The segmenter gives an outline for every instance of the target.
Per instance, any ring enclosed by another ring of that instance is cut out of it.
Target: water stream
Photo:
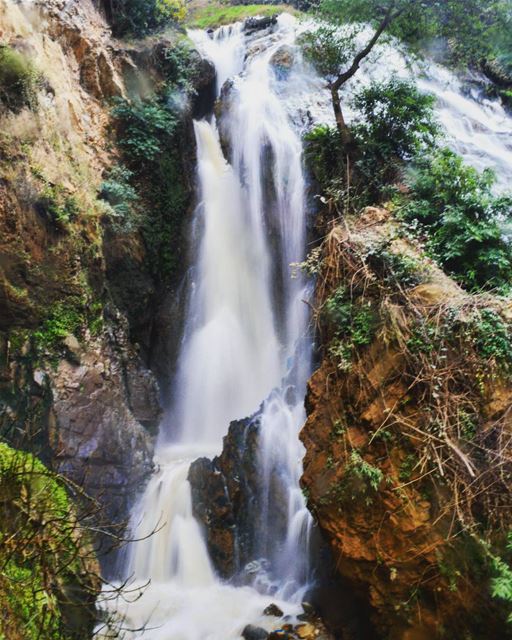
[[[311,338],[308,334],[308,283],[300,273],[292,277],[290,264],[302,261],[306,252],[306,185],[303,171],[301,133],[317,121],[332,122],[329,99],[320,79],[303,63],[293,47],[298,27],[290,16],[282,16],[274,33],[246,37],[240,25],[220,29],[211,36],[198,31],[190,34],[199,49],[216,65],[218,95],[228,78],[232,84],[223,93],[222,137],[229,150],[230,164],[224,156],[215,119],[194,122],[198,160],[198,205],[195,216],[196,257],[186,325],[175,383],[175,402],[159,437],[155,459],[157,469],[134,510],[130,530],[138,542],[130,543],[122,571],[130,586],[123,601],[104,605],[124,620],[125,637],[158,640],[236,640],[247,622],[270,628],[276,620],[262,615],[264,607],[274,601],[287,613],[295,614],[313,578],[308,551],[312,524],[299,485],[303,451],[297,435],[305,418],[303,404],[306,382],[311,370]],[[252,415],[258,410],[261,415],[260,460],[263,511],[260,515],[266,535],[259,541],[255,560],[265,558],[265,572],[256,572],[253,583],[238,587],[222,582],[215,574],[200,527],[192,513],[191,488],[187,478],[190,463],[199,457],[219,454],[230,421]],[[432,64],[427,73],[411,67],[401,53],[383,47],[378,63],[368,64],[362,82],[382,72],[382,56],[386,56],[386,68],[404,76],[419,75],[422,88],[438,96],[438,115],[447,132],[447,142],[477,167],[494,166],[503,184],[512,177],[510,122],[498,104],[464,95],[459,82],[443,69]],[[279,477],[285,522],[276,523],[270,486]]]

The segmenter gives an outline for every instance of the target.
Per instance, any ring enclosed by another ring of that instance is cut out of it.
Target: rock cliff
[[[99,520],[105,527],[124,523],[129,508],[151,468],[153,440],[161,411],[161,393],[154,372],[169,372],[163,360],[172,357],[181,307],[176,292],[186,261],[180,226],[186,227],[191,212],[194,175],[194,147],[191,134],[191,114],[207,96],[214,78],[211,67],[191,51],[188,80],[198,98],[181,113],[182,123],[176,142],[184,151],[178,156],[183,196],[173,212],[176,235],[173,247],[183,252],[181,267],[168,277],[160,276],[149,265],[152,248],[138,225],[120,230],[111,223],[111,212],[101,194],[102,185],[111,168],[121,162],[111,115],[111,99],[144,99],[164,84],[172,71],[168,53],[182,37],[173,30],[163,36],[129,44],[114,40],[97,3],[91,1],[14,2],[3,0],[0,4],[0,55],[3,74],[17,72],[16,81],[0,92],[0,409],[0,435],[11,444],[34,452],[98,500]],[[147,209],[151,214],[151,194],[141,194]]]
[[[317,319],[323,350],[322,362],[310,380],[306,403],[308,418],[301,435],[307,451],[302,482],[310,508],[331,546],[337,571],[372,608],[374,625],[379,636],[400,639],[483,637],[509,637],[504,615],[489,598],[489,545],[500,545],[510,524],[510,510],[506,507],[510,488],[510,458],[504,449],[511,428],[509,411],[512,395],[502,337],[510,340],[510,309],[498,298],[466,294],[425,257],[420,248],[406,238],[387,210],[372,208],[332,229],[318,254]]]

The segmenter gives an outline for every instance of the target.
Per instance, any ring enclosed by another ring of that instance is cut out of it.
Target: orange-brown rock
[[[437,391],[429,392],[430,379],[420,365],[415,370],[407,347],[412,319],[429,318],[433,308],[440,318],[448,306],[466,309],[468,295],[425,259],[416,247],[399,237],[399,229],[384,210],[370,209],[358,221],[347,221],[344,227],[334,229],[325,245],[317,308],[341,285],[350,290],[357,305],[362,299],[380,312],[380,323],[370,344],[354,351],[350,369],[337,367],[336,359],[326,347],[321,365],[309,381],[306,403],[308,418],[301,434],[306,450],[302,482],[310,507],[333,552],[337,572],[372,606],[374,625],[381,637],[402,640],[475,637],[482,638],[509,637],[505,617],[491,601],[481,549],[464,527],[470,516],[477,523],[481,506],[460,506],[456,483],[448,479],[450,465],[456,465],[459,478],[467,477],[467,487],[482,481],[489,467],[474,462],[473,451],[463,438],[456,439],[447,422],[436,436],[428,431]],[[502,434],[511,427],[512,385],[492,374],[477,393],[479,438],[499,423]],[[386,284],[371,249],[385,241],[388,252],[415,257],[425,268],[421,283],[404,285],[402,294]],[[463,402],[447,365],[438,375],[447,392],[439,401],[448,406]],[[458,385],[473,390],[470,368],[456,373]],[[324,345],[333,338],[328,327],[321,330]],[[445,458],[436,459],[436,447],[445,446]],[[507,521],[511,523],[511,511],[504,506]],[[461,363],[453,352],[449,357]]]

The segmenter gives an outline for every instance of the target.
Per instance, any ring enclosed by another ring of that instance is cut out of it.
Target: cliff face
[[[498,335],[510,340],[510,309],[492,296],[472,296],[465,293],[426,259],[419,248],[401,237],[401,231],[386,210],[368,209],[362,216],[332,230],[318,255],[317,319],[323,348],[323,361],[310,380],[306,403],[308,418],[301,435],[307,450],[302,482],[312,512],[332,549],[337,571],[372,608],[374,625],[380,636],[401,639],[489,637],[510,637],[503,613],[489,599],[488,545],[499,545],[510,525],[510,457],[504,448],[512,427],[509,414],[512,392],[504,351],[497,347]]]
[[[170,31],[165,37],[127,44],[113,40],[98,6],[92,0],[13,3],[0,1],[0,435],[12,445],[35,453],[54,469],[65,474],[99,502],[97,519],[106,527],[124,523],[129,507],[151,469],[153,438],[160,416],[160,391],[152,370],[166,371],[164,359],[175,347],[174,329],[180,313],[175,291],[182,271],[174,272],[173,278],[160,277],[149,267],[149,245],[137,225],[120,231],[111,222],[112,212],[100,197],[102,184],[111,167],[120,163],[110,112],[112,98],[146,98],[166,80],[168,54],[179,38]],[[177,227],[175,244],[182,241],[180,226],[186,226],[192,203],[194,147],[191,141],[191,105],[182,113],[182,125],[176,143],[185,149],[179,156],[183,195],[172,223]],[[207,94],[213,78],[211,67],[194,55],[190,76],[200,98]]]

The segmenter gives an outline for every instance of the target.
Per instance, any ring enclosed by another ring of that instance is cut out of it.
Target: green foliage
[[[334,81],[342,69],[349,64],[356,52],[357,36],[361,28],[344,24],[340,25],[336,20],[327,22],[321,21],[306,31],[299,37],[299,42],[305,57],[316,69],[322,75],[329,81]]]
[[[44,638],[50,640],[71,640],[66,630],[61,607],[64,602],[61,588],[71,580],[78,580],[83,568],[79,556],[79,544],[73,517],[65,488],[56,477],[38,460],[30,454],[12,449],[4,443],[0,443],[0,490],[2,497],[0,508],[0,595],[3,609],[2,630],[6,638],[12,637],[33,640]]]
[[[191,27],[202,29],[207,29],[229,24],[256,16],[268,16],[277,15],[283,11],[284,7],[260,4],[242,4],[234,6],[218,2],[208,2],[201,8],[195,11],[190,24]]]
[[[401,461],[399,472],[399,477],[400,481],[406,483],[410,481],[413,475],[414,471],[418,464],[418,460],[415,454],[408,454],[402,462]]]
[[[400,287],[405,289],[416,286],[422,282],[424,269],[422,265],[414,258],[405,254],[399,254],[388,250],[388,243],[384,242],[379,244],[372,246],[365,256],[367,263],[377,275],[382,283],[392,287],[393,288]]]
[[[359,452],[355,450],[351,451],[349,467],[347,472],[363,480],[367,486],[367,489],[374,492],[378,491],[380,484],[384,478],[384,474],[379,468],[372,465],[362,458]]]
[[[102,196],[118,207],[117,212],[120,216],[121,231],[137,224],[142,232],[147,248],[151,271],[158,280],[172,277],[177,269],[181,242],[180,233],[183,217],[189,203],[190,196],[184,160],[185,151],[180,146],[183,138],[178,130],[179,111],[173,108],[173,102],[163,96],[144,101],[117,100],[112,112],[117,124],[117,141],[123,152],[125,165],[128,169],[117,170],[108,184],[103,184]],[[168,57],[172,72],[166,91],[172,91],[172,87],[186,89],[189,69],[179,61],[181,54],[188,60],[189,51],[181,48]]]
[[[353,501],[364,500],[368,506],[373,502],[374,495],[379,489],[381,484],[384,479],[384,473],[377,467],[373,465],[363,458],[358,450],[353,449],[351,452],[344,470],[343,477],[331,487],[325,497],[320,502],[327,503],[334,500],[342,505],[346,505]],[[327,466],[334,466],[334,460],[330,456],[327,460]]]
[[[495,308],[476,305],[471,309],[447,309],[443,317],[435,320],[422,319],[411,326],[409,336],[406,342],[407,349],[410,355],[428,359],[433,367],[435,362],[445,367],[452,354],[462,351],[466,362],[472,362],[480,371],[480,375],[490,376],[493,371],[503,375],[508,375],[512,368],[512,327]],[[471,440],[478,424],[473,410],[467,411],[462,405],[458,410],[459,433]]]
[[[376,325],[376,319],[374,311],[370,306],[359,303],[353,303],[346,288],[341,286],[327,299],[322,308],[322,314],[323,318],[335,336],[330,345],[329,350],[330,355],[336,360],[339,368],[346,371],[350,368],[353,355],[356,349],[370,345],[375,335]]]
[[[42,327],[34,332],[33,336],[36,341],[42,348],[49,349],[53,348],[64,338],[70,334],[78,334],[84,325],[84,317],[81,312],[74,306],[69,306],[63,302],[59,302],[52,307],[45,322]]]
[[[152,161],[162,153],[165,139],[172,135],[177,124],[175,116],[158,101],[154,99],[143,101],[139,100],[131,101],[121,98],[116,98],[111,114],[117,123],[119,144],[132,163]]]
[[[115,36],[132,36],[141,37],[174,23],[182,21],[186,15],[186,5],[184,0],[104,0]]]
[[[93,335],[97,335],[103,327],[102,302],[93,302],[87,297],[80,298],[76,297],[66,301],[58,302],[49,308],[46,319],[41,326],[31,334],[37,351],[47,351],[51,354],[58,350],[64,338],[71,334],[77,337],[81,336],[87,326]]]
[[[420,162],[410,181],[411,201],[402,209],[401,216],[417,234],[425,238],[427,250],[444,268],[464,286],[470,289],[489,288],[509,289],[512,273],[512,248],[503,236],[502,222],[511,216],[512,198],[508,196],[494,196],[492,192],[493,174],[487,170],[481,175],[474,169],[464,164],[462,159],[448,149],[442,149]]]
[[[357,349],[369,345],[374,338],[376,326],[376,317],[371,307],[363,304],[353,304],[349,294],[345,287],[341,286],[327,299],[322,308],[322,317],[334,335],[330,343],[328,351],[340,370],[345,371],[350,370],[353,356]]]
[[[326,125],[319,125],[305,135],[305,157],[308,167],[318,184],[323,194],[336,200],[341,200],[346,194],[344,182],[346,169],[339,136],[337,129]]]
[[[469,325],[469,331],[476,349],[480,357],[490,365],[494,364],[505,370],[509,370],[512,366],[512,333],[511,328],[496,311],[490,308],[484,308],[476,312]]]
[[[136,190],[130,182],[133,177],[133,172],[121,165],[115,167],[111,170],[101,186],[100,192],[99,196],[109,204],[109,214],[115,229],[122,232],[130,232],[136,227],[139,221],[140,214],[137,206],[139,202],[139,197]]]
[[[0,104],[6,108],[18,113],[22,108],[27,107],[35,109],[37,105],[37,97],[36,93],[40,77],[32,63],[21,53],[5,45],[0,45]]]
[[[147,197],[152,206],[150,213],[146,214],[142,223],[142,230],[149,252],[149,256],[153,271],[158,278],[173,277],[178,268],[182,243],[181,230],[184,215],[187,209],[190,199],[190,195],[187,189],[187,181],[180,148],[172,145],[162,157],[154,169],[154,173],[147,186]]]
[[[435,100],[432,96],[421,93],[414,84],[397,79],[392,79],[385,82],[376,82],[360,90],[353,99],[353,106],[357,114],[356,121],[351,127],[359,152],[355,161],[356,179],[364,189],[367,202],[375,202],[380,199],[382,188],[396,180],[404,163],[433,145],[438,129],[434,119],[433,108]]]
[[[61,185],[55,185],[46,183],[39,196],[36,206],[46,214],[51,221],[59,230],[65,230],[69,224],[77,219],[80,213],[80,207],[76,198],[72,195]]]
[[[443,45],[443,53],[453,62],[460,64],[474,63],[508,50],[511,15],[509,0],[448,0],[441,2],[434,0],[320,0],[317,10],[323,18],[336,24],[353,23],[359,24],[368,23],[376,28],[390,8],[397,13],[388,28],[388,33],[399,38],[414,47],[430,52],[433,40]]]
[[[493,577],[491,581],[490,589],[492,597],[502,601],[508,605],[509,610],[512,610],[512,569],[510,563],[499,556],[491,554],[491,569],[493,573]],[[512,533],[509,532],[507,540],[506,550],[509,556],[512,551]],[[508,617],[508,622],[512,624],[512,611]]]
[[[352,207],[358,209],[369,204],[374,204],[387,196],[391,185],[399,178],[406,162],[422,153],[433,144],[438,131],[433,114],[434,98],[418,91],[414,84],[394,79],[387,82],[374,83],[356,93],[352,105],[357,115],[351,129],[356,148],[350,168],[352,174],[350,194],[347,193],[346,178],[347,173],[346,158],[337,129],[323,125],[316,128],[306,135],[306,161],[325,196],[339,202],[344,201],[350,196]]]

